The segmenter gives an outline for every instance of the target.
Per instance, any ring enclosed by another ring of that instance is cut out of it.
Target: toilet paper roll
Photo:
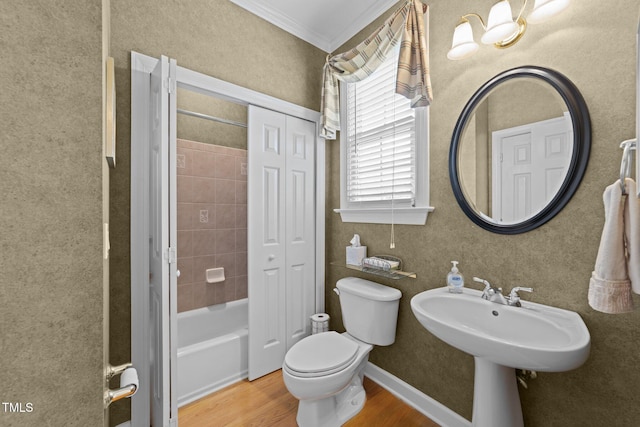
[[[311,316],[312,335],[323,332],[329,332],[329,322],[330,318],[328,314],[324,313],[318,313]]]
[[[126,387],[130,385],[135,385],[135,391],[131,396],[136,393],[139,386],[138,374],[135,368],[128,368],[122,372],[120,379],[120,388]]]

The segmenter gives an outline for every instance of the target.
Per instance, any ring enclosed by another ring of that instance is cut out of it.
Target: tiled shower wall
[[[247,150],[237,149],[179,139],[177,143],[177,192],[178,268],[181,274],[178,278],[178,312],[209,306],[247,297]],[[217,283],[206,283],[205,270],[217,267],[224,267],[225,280]]]

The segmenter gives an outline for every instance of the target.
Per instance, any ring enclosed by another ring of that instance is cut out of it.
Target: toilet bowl
[[[287,353],[282,371],[285,384],[290,393],[300,400],[297,417],[298,425],[304,427],[336,427],[341,425],[360,411],[364,405],[366,398],[362,381],[369,353],[374,346],[359,341],[345,333],[341,334],[331,331],[310,336],[302,340]]]
[[[399,301],[401,294],[399,290],[358,278],[347,278],[338,281],[337,286],[346,332],[341,334],[331,331],[308,336],[292,346],[285,356],[282,372],[285,385],[291,394],[299,400],[297,422],[300,427],[339,427],[359,412],[365,404],[366,396],[362,382],[369,354],[374,345],[389,345],[394,343]]]

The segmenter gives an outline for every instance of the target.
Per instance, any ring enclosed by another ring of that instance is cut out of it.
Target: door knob
[[[270,254],[268,257],[268,261],[272,261],[277,257],[273,254]]]

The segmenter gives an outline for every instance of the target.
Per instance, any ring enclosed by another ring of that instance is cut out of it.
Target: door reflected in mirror
[[[555,196],[566,176],[573,150],[572,121],[565,102],[555,89],[547,84],[531,77],[508,81],[492,90],[477,106],[465,126],[458,152],[459,175],[462,189],[466,199],[479,215],[486,217],[498,224],[512,224],[521,222],[539,213]]]
[[[449,157],[449,171],[454,194],[461,208],[473,222],[490,231],[505,234],[514,234],[529,231],[547,222],[563,208],[575,192],[584,174],[588,160],[591,142],[590,118],[584,99],[574,84],[559,72],[540,67],[528,66],[511,69],[499,74],[483,85],[468,101],[455,125]]]

